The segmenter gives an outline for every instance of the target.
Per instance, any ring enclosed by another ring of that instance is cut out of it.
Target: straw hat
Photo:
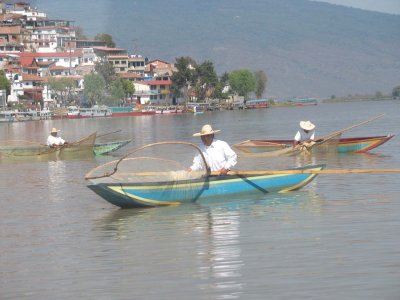
[[[211,126],[212,125],[207,124],[202,127],[200,132],[198,133],[193,134],[193,136],[201,136],[214,134],[220,131],[221,130],[213,130]]]
[[[52,128],[51,133],[58,133],[60,130],[55,129],[57,128]]]
[[[300,122],[300,126],[303,130],[307,130],[309,131],[314,129],[315,127],[315,125],[309,121],[302,121]]]

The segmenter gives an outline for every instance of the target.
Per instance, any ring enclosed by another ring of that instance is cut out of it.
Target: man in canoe
[[[61,146],[65,144],[67,144],[67,142],[59,136],[58,135],[59,130],[55,129],[57,128],[52,128],[51,132],[47,139],[47,145],[50,147],[57,147]]]
[[[309,121],[301,121],[300,124],[300,129],[296,134],[294,138],[293,147],[295,147],[298,145],[304,146],[307,148],[312,146],[315,142],[314,143],[315,135],[315,125]]]
[[[214,134],[221,130],[214,130],[208,123],[202,127],[200,132],[192,135],[196,137],[200,136],[202,141],[200,148],[205,158],[208,165],[213,172],[217,172],[221,175],[226,175],[231,168],[236,165],[237,161],[237,155],[225,141],[214,139]],[[202,159],[200,154],[195,156],[192,166],[189,169],[189,171],[196,171],[203,170],[205,167]]]

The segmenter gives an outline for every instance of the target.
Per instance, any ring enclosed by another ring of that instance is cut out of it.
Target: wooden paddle
[[[320,145],[343,133],[350,130],[368,123],[373,121],[384,116],[384,114],[383,114],[376,116],[366,120],[362,122],[343,129],[329,134],[322,137],[316,140],[316,144]]]

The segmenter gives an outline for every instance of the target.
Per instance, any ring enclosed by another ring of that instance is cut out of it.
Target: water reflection
[[[65,192],[65,187],[66,183],[65,182],[67,178],[68,173],[67,172],[67,166],[64,160],[59,160],[57,161],[48,161],[48,188],[49,198],[51,201],[60,200],[64,199],[62,196]]]
[[[322,163],[327,164],[327,167],[334,166],[335,169],[345,168],[346,169],[351,167],[356,168],[367,166],[381,166],[391,160],[393,156],[373,153],[344,153],[328,152],[326,153],[302,153],[293,157],[294,165],[298,167],[304,166],[310,164],[318,164]]]
[[[240,215],[239,211],[222,211],[217,208],[215,209],[209,208],[208,212],[202,214],[203,222],[194,226],[193,230],[197,236],[196,243],[196,258],[199,277],[203,279],[207,282],[211,279],[211,283],[200,285],[201,289],[207,290],[211,288],[217,296],[217,299],[235,299],[240,297],[244,285],[242,277],[241,270],[244,264],[241,257],[240,236]]]
[[[216,299],[236,299],[242,296],[246,287],[246,281],[244,276],[246,265],[243,249],[248,238],[248,228],[242,232],[242,223],[242,217],[246,220],[258,217],[267,218],[271,211],[277,208],[287,206],[296,206],[314,214],[320,214],[323,201],[322,197],[312,191],[307,190],[281,194],[275,194],[260,196],[233,197],[228,200],[221,200],[182,205],[177,207],[165,207],[145,209],[118,209],[98,220],[95,228],[107,239],[114,238],[131,246],[120,247],[121,257],[127,257],[124,248],[134,254],[138,247],[148,249],[151,253],[150,258],[141,257],[141,262],[170,261],[172,257],[185,265],[185,270],[191,269],[190,275],[198,281],[196,284],[201,293]],[[157,272],[158,265],[152,262],[152,267]],[[153,253],[152,247],[156,247],[158,251]],[[166,243],[173,246],[167,247]],[[146,244],[150,240],[150,246]]]

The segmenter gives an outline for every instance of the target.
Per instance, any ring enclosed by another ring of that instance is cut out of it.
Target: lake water
[[[63,160],[39,158],[0,161],[0,299],[337,299],[400,299],[400,175],[395,173],[320,175],[310,184],[299,191],[286,194],[231,198],[212,203],[199,203],[170,207],[122,210],[108,203],[87,188],[84,176],[90,169],[115,158],[105,156]],[[133,142],[116,153],[121,155],[130,149],[152,142],[175,140],[198,142],[193,136],[206,122],[221,130],[217,137],[232,144],[251,138],[292,138],[300,120],[312,120],[317,126],[317,135],[321,136],[350,126],[382,113],[384,117],[348,132],[342,136],[400,134],[400,101],[327,104],[309,107],[275,108],[262,110],[211,112],[200,115],[191,114],[79,120],[61,120],[0,124],[0,139],[24,139],[44,142],[52,127],[60,128],[63,137],[72,142],[96,130],[100,134],[122,129],[117,134],[104,136],[104,140],[134,138]],[[328,155],[312,158],[314,163],[326,163],[329,168],[400,168],[399,140],[398,136],[367,154]],[[290,167],[303,162],[291,157],[265,159],[272,169]]]

